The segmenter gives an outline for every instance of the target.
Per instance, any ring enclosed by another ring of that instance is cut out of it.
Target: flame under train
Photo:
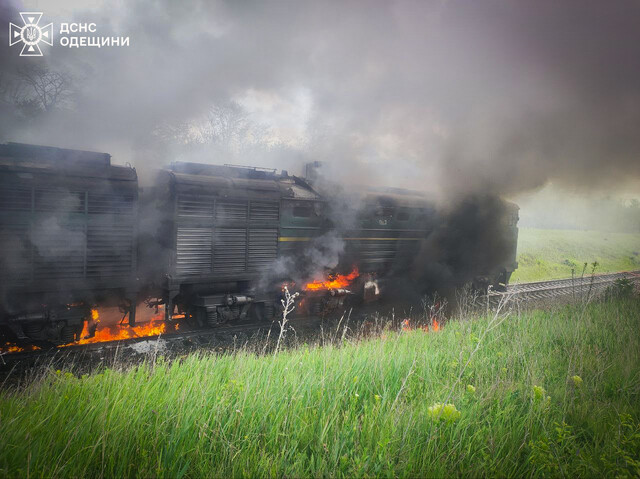
[[[186,318],[201,325],[214,325],[247,319],[270,321],[280,313],[283,283],[302,292],[296,314],[319,314],[350,303],[368,302],[383,296],[388,287],[415,267],[415,258],[424,253],[429,236],[444,219],[420,193],[403,190],[361,190],[356,199],[336,201],[334,195],[317,186],[312,169],[302,178],[266,169],[176,162],[160,172],[152,187],[140,188],[135,168],[113,165],[109,154],[12,143],[0,145],[0,329],[4,340],[31,341],[43,340],[59,345],[81,340],[87,331],[95,332],[96,307],[119,307],[130,326],[136,325],[136,306],[142,303],[163,309],[165,319]],[[475,282],[498,287],[506,284],[515,267],[518,207],[505,203],[504,216],[499,221],[506,251],[497,262],[474,276]],[[333,255],[335,260],[329,265],[317,259]]]

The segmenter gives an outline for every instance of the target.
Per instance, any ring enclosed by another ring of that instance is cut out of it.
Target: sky
[[[57,44],[43,48],[43,58],[18,58],[20,47],[0,46],[0,65],[5,77],[17,78],[26,65],[40,66],[69,75],[73,80],[73,94],[63,106],[27,124],[0,110],[0,141],[17,141],[110,152],[118,163],[131,163],[142,173],[177,159],[274,167],[300,173],[305,161],[322,160],[329,176],[338,181],[405,186],[442,197],[486,191],[514,198],[553,187],[570,194],[640,196],[640,1],[565,0],[275,1],[136,0],[124,1],[0,0],[0,29],[8,29],[8,21],[19,23],[19,11],[42,10],[44,23],[52,21],[57,36],[61,22],[95,22],[99,35],[130,37],[130,47],[68,49]],[[221,112],[237,124],[232,141],[212,141],[210,133],[221,126]],[[0,109],[12,108],[5,100]]]

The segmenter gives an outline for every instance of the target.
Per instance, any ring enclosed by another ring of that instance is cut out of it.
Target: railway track
[[[280,326],[276,323],[266,323],[262,322],[222,326],[214,329],[200,329],[157,336],[150,336],[72,346],[0,354],[0,372],[17,363],[33,364],[58,361],[62,362],[70,358],[77,359],[115,357],[121,351],[125,354],[146,354],[155,352],[161,354],[169,350],[196,348],[203,346],[214,347],[218,344],[225,344],[224,349],[229,349],[229,345],[241,345],[252,335],[260,334],[277,336]],[[599,294],[618,279],[626,279],[640,287],[640,270],[634,271],[548,281],[525,283],[509,285],[506,292],[490,291],[489,300],[494,305],[506,297],[526,302],[545,301],[561,297],[571,300],[583,300]],[[296,329],[316,328],[324,321],[317,317],[296,319],[294,323]]]
[[[509,285],[506,292],[497,292],[493,291],[489,294],[493,302],[505,296],[510,296],[525,300],[543,300],[556,298],[562,296],[568,297],[571,299],[583,299],[600,293],[613,284],[616,280],[625,279],[632,282],[637,285],[640,284],[640,270],[635,271],[614,273],[608,274],[599,274],[581,277],[547,281],[516,284]]]
[[[11,364],[22,361],[32,361],[37,360],[41,363],[47,361],[72,357],[82,359],[86,357],[115,357],[119,351],[126,351],[126,355],[133,353],[144,354],[156,352],[161,354],[177,346],[183,347],[204,345],[219,342],[227,344],[234,342],[234,337],[240,337],[240,343],[243,343],[242,339],[262,331],[267,334],[270,329],[277,327],[277,323],[266,323],[246,323],[222,326],[214,329],[200,329],[184,332],[124,339],[86,344],[60,347],[42,348],[36,350],[5,353],[0,356],[0,370]]]

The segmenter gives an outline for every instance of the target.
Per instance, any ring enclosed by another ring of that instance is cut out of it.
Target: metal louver
[[[355,242],[354,246],[358,252],[362,265],[363,271],[374,271],[383,269],[394,260],[397,250],[397,241],[389,240],[364,240]]]
[[[195,195],[179,194],[177,201],[177,212],[179,217],[208,218],[212,218],[214,210],[213,205],[213,198],[211,197],[200,195]]]
[[[231,273],[244,272],[246,269],[246,228],[217,228],[215,236],[214,255],[214,272],[219,273]]]
[[[247,218],[247,202],[237,201],[218,201],[216,204],[216,212],[215,216],[216,224],[232,222],[246,222]]]
[[[263,271],[277,258],[278,238],[278,229],[249,229],[249,236],[248,269],[251,271]]]
[[[35,212],[45,212],[54,211],[57,213],[84,213],[85,209],[85,193],[82,191],[70,191],[63,189],[35,189]]]
[[[133,238],[131,225],[117,225],[101,223],[87,225],[87,277],[100,277],[126,275],[131,270],[133,263]]]
[[[32,241],[34,249],[34,278],[61,279],[82,278],[84,274],[84,255],[85,235],[83,225],[56,225],[52,227],[48,225],[38,225],[38,229],[32,233]]]
[[[135,198],[131,195],[98,194],[95,194],[90,192],[88,200],[88,214],[103,214],[124,215],[133,213]]]
[[[31,203],[32,193],[30,187],[10,187],[3,185],[0,188],[0,211],[31,211]]]
[[[250,220],[253,221],[274,222],[278,221],[279,217],[279,206],[277,202],[264,202],[252,201],[250,211]]]
[[[211,271],[212,257],[212,235],[211,228],[193,227],[178,227],[177,232],[176,265],[176,271],[178,275],[190,275],[207,273]]]

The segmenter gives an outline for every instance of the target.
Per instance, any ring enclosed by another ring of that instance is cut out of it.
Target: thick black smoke
[[[419,285],[424,290],[452,290],[485,276],[492,279],[486,284],[494,285],[493,277],[497,277],[505,266],[511,266],[515,261],[515,252],[517,241],[517,233],[510,226],[513,217],[517,215],[516,207],[494,196],[488,195],[473,195],[452,203],[439,214],[433,229],[422,244],[420,254],[416,257],[409,275],[413,283]]]
[[[587,188],[612,187],[640,175],[640,63],[638,59],[640,4],[633,0],[606,2],[599,0],[448,1],[344,2],[215,2],[195,0],[184,2],[138,0],[118,4],[95,2],[69,16],[65,1],[49,5],[48,20],[96,22],[102,35],[131,36],[131,48],[89,49],[49,48],[42,59],[17,59],[18,47],[0,46],[3,78],[17,73],[26,66],[42,66],[74,76],[73,93],[65,104],[41,117],[22,122],[3,120],[15,116],[9,101],[2,103],[2,140],[18,140],[105,151],[144,170],[147,165],[158,166],[181,154],[181,144],[168,144],[156,134],[164,124],[182,125],[206,115],[212,105],[238,100],[274,128],[258,149],[243,150],[244,163],[290,167],[309,157],[331,162],[338,175],[352,180],[365,175],[378,183],[401,184],[454,196],[459,192],[510,194],[542,185],[550,179]],[[2,29],[21,11],[33,6],[28,3],[6,4],[2,4]],[[205,148],[198,151],[200,161],[223,162],[233,154]],[[297,141],[282,143],[282,131],[293,128]],[[298,119],[292,127],[286,116]]]
[[[635,0],[541,0],[317,2],[281,1],[266,2],[137,0],[89,4],[69,18],[62,2],[44,12],[48,22],[97,22],[100,36],[130,36],[131,48],[83,49],[48,48],[41,59],[17,58],[19,47],[0,46],[0,141],[18,141],[110,152],[116,162],[136,165],[144,184],[147,171],[179,158],[193,161],[279,167],[298,171],[304,161],[320,159],[327,163],[329,180],[348,186],[353,183],[401,186],[439,195],[442,220],[426,242],[413,273],[418,284],[449,283],[450,278],[469,278],[499,262],[501,205],[490,198],[536,189],[549,181],[574,188],[614,190],[627,182],[640,181],[640,60],[640,3]],[[35,68],[68,76],[65,100],[45,109],[25,82],[25,74]],[[17,13],[34,7],[29,3],[8,3],[0,3],[0,29],[8,28],[8,21],[20,22]],[[201,127],[212,111],[217,113],[212,125],[219,125],[239,104],[243,113],[226,129]],[[335,264],[335,248],[316,261],[322,266]],[[247,129],[244,113],[254,126]]]

